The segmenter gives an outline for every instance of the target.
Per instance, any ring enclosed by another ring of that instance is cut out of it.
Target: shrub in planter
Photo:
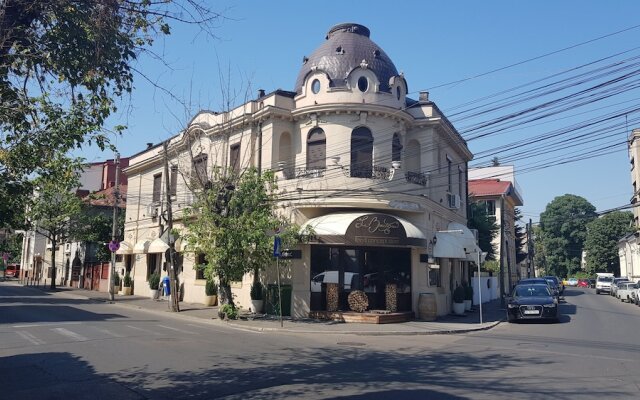
[[[128,272],[124,275],[123,282],[123,287],[131,287],[132,280]]]
[[[465,291],[464,287],[460,286],[457,286],[453,293],[453,299],[454,303],[464,303],[465,297]]]
[[[464,300],[473,300],[473,292],[474,294],[473,287],[471,286],[465,286],[465,296]]]
[[[158,290],[160,282],[160,275],[157,273],[155,273],[151,275],[148,282],[149,282],[149,286],[151,290]]]
[[[260,282],[254,282],[252,285],[250,292],[250,296],[251,300],[263,300],[264,295],[264,291],[263,286]]]
[[[114,278],[114,285],[116,288],[120,287],[120,277],[118,273],[115,273]]]
[[[216,296],[217,294],[217,287],[214,281],[210,280],[207,280],[206,283],[205,288],[205,292],[206,296]]]

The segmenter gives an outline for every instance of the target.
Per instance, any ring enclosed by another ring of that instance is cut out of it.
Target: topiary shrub
[[[213,296],[217,295],[217,287],[214,281],[212,280],[207,280],[206,283],[205,288],[205,292],[206,296]]]
[[[474,295],[473,287],[469,285],[467,286],[465,286],[465,300],[473,300],[473,293]]]
[[[123,282],[123,286],[126,287],[131,287],[132,280],[128,272],[124,275]]]
[[[453,293],[453,301],[456,303],[464,303],[465,297],[465,289],[461,286],[457,286]]]
[[[237,315],[237,310],[234,305],[230,304],[223,304],[219,309],[218,314],[221,320],[222,319],[236,319],[238,314]]]

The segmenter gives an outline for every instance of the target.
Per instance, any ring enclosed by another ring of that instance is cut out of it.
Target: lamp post
[[[478,278],[477,276],[478,284],[479,307],[479,322],[482,326],[483,322],[483,318],[482,299],[482,290],[481,283],[480,266],[482,261],[483,255],[485,258],[487,254],[486,252],[482,252],[480,248],[478,246],[477,251],[477,256],[478,254],[477,263],[477,270]]]

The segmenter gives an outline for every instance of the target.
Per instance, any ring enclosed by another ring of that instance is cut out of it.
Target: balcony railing
[[[423,186],[427,186],[428,180],[428,174],[418,172],[408,171],[405,173],[405,177],[407,182],[417,184]]]

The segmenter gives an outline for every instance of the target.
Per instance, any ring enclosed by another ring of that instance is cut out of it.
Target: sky
[[[303,58],[321,45],[330,27],[343,22],[355,22],[370,28],[370,38],[385,51],[408,82],[409,96],[417,100],[419,91],[429,91],[429,96],[462,134],[475,157],[469,166],[487,166],[494,156],[504,165],[514,165],[524,204],[521,208],[524,219],[536,222],[548,203],[556,197],[569,193],[584,197],[600,212],[629,204],[632,192],[626,140],[633,127],[640,127],[640,95],[635,57],[640,57],[639,2],[633,0],[605,2],[588,0],[572,1],[383,1],[303,1],[211,1],[211,6],[226,17],[216,25],[213,39],[192,26],[173,25],[171,35],[158,40],[152,50],[163,57],[164,63],[143,55],[134,67],[145,75],[136,74],[134,94],[121,101],[118,113],[111,117],[107,126],[122,124],[129,126],[122,136],[111,138],[123,157],[143,151],[147,143],[157,143],[174,135],[200,110],[224,110],[224,91],[237,99],[236,105],[256,97],[257,91],[292,90]],[[91,162],[114,157],[111,153],[84,148],[81,155]],[[164,93],[165,88],[181,102]]]

